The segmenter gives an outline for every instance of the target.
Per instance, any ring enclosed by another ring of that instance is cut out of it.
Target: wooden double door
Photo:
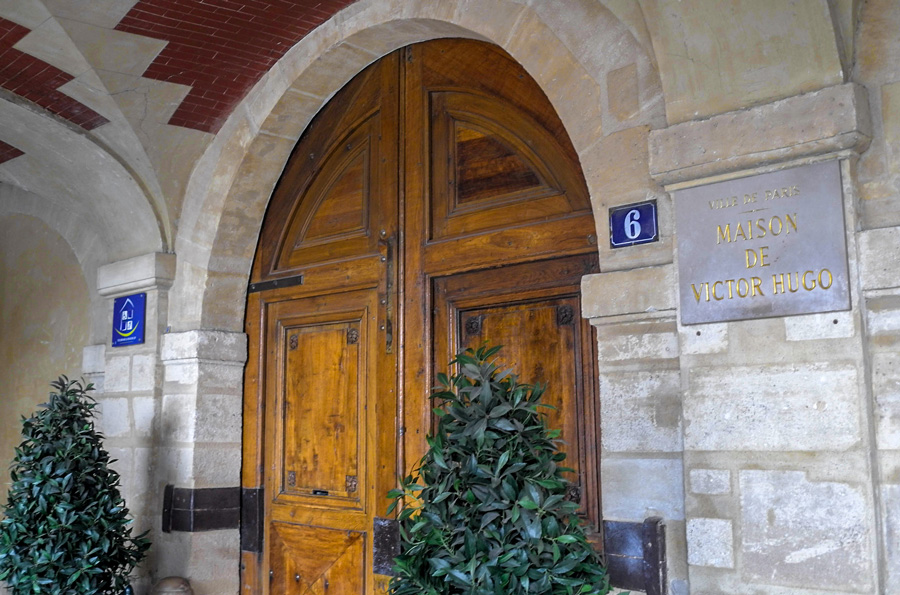
[[[599,523],[598,435],[596,413],[595,349],[590,326],[580,317],[580,277],[598,270],[595,232],[589,199],[575,151],[546,97],[525,71],[497,46],[466,40],[441,40],[410,46],[380,59],[348,83],[311,123],[288,162],[265,217],[252,274],[246,325],[251,347],[246,379],[243,487],[261,492],[262,525],[258,550],[243,552],[242,592],[281,594],[368,594],[385,588],[391,556],[386,494],[423,454],[431,420],[430,387],[459,349],[487,342],[504,345],[499,358],[517,367],[521,380],[548,384],[551,424],[562,429],[573,482],[571,497],[579,500],[586,520]]]

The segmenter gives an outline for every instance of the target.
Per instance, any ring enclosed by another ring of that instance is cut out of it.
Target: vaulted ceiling
[[[98,231],[113,253],[122,258],[146,251],[171,249],[173,229],[179,214],[179,202],[190,168],[241,100],[293,45],[353,0],[44,0],[4,0],[0,2],[0,180],[37,195],[67,198],[73,211],[100,223]],[[129,220],[155,221],[153,225],[122,225]]]
[[[290,50],[328,19],[351,19],[354,12],[377,10],[378,0],[0,0],[0,183],[23,190],[22,196],[47,198],[64,206],[73,219],[96,222],[96,232],[113,260],[156,251],[173,251],[189,181],[201,158],[245,100],[270,77],[281,76],[279,62],[290,58]],[[846,77],[860,0],[817,0],[791,3],[785,10],[779,0],[732,0],[720,11],[720,0],[551,0],[524,2],[504,0],[505,4],[528,5],[565,30],[567,16],[603,12],[622,22],[651,61],[663,89],[669,124],[735,109],[749,102],[764,102],[840,82]],[[434,10],[448,6],[462,12],[473,2],[434,0]],[[781,52],[785,43],[793,43],[788,68]],[[589,37],[571,43],[603,47]],[[748,62],[757,66],[744,73]]]

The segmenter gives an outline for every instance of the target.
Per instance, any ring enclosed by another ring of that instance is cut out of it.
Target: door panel
[[[590,202],[576,154],[557,116],[536,83],[502,49],[479,42],[449,39],[414,45],[382,58],[353,79],[321,110],[299,141],[269,202],[252,271],[246,328],[251,344],[245,383],[244,488],[262,488],[264,505],[260,551],[241,559],[252,566],[242,573],[243,593],[372,593],[386,585],[384,576],[374,574],[373,527],[389,506],[386,494],[422,455],[430,422],[429,390],[456,350],[488,340],[505,344],[503,358],[521,368],[523,380],[548,383],[552,425],[562,428],[574,477],[582,483],[582,509],[591,521],[598,519],[594,355],[590,326],[580,318],[580,277],[597,270],[596,240]],[[478,328],[468,332],[469,320],[478,320]]]
[[[283,593],[274,585],[282,585],[292,593],[320,592],[320,566],[326,563],[335,570],[352,568],[351,575],[367,578],[364,565],[366,548],[371,546],[370,528],[380,506],[372,502],[377,489],[385,489],[388,479],[379,460],[394,461],[394,453],[377,453],[377,438],[384,431],[391,437],[395,410],[367,405],[376,401],[375,392],[386,385],[382,375],[384,353],[376,328],[379,306],[378,291],[366,290],[323,296],[276,301],[267,305],[266,319],[268,352],[266,373],[267,431],[266,453],[271,454],[266,474],[267,512],[266,550],[272,582],[267,593]],[[294,581],[297,575],[319,577]],[[345,585],[339,580],[327,579],[337,585]],[[365,590],[337,591],[359,593]]]
[[[580,503],[580,513],[595,527],[599,526],[600,516],[596,468],[597,458],[590,446],[596,439],[596,395],[593,387],[595,353],[592,326],[579,316],[581,309],[579,285],[582,276],[598,270],[596,255],[588,255],[507,267],[503,269],[460,274],[435,280],[434,360],[436,364],[449,362],[455,353],[468,347],[477,347],[485,342],[504,346],[497,358],[502,368],[513,367],[523,383],[545,385],[543,403],[553,408],[545,410],[548,428],[562,430],[562,449],[568,454],[564,466],[574,469],[568,476],[574,487],[568,497]]]
[[[404,393],[405,461],[410,466],[424,454],[424,437],[432,421],[427,396],[438,371],[444,371],[452,350],[447,343],[441,351],[435,348],[444,332],[431,318],[438,299],[432,293],[435,279],[488,269],[487,277],[504,277],[504,267],[571,255],[596,253],[596,231],[586,187],[575,150],[546,96],[524,69],[499,48],[465,40],[445,40],[410,46],[403,62],[404,122],[405,273],[402,279],[405,294],[403,314],[407,340],[404,355]]]
[[[270,592],[287,595],[357,595],[364,592],[365,578],[363,570],[365,554],[363,533],[283,523],[272,523],[271,539],[272,545]]]
[[[382,229],[387,233],[395,233],[398,207],[399,106],[398,85],[399,54],[395,53],[385,57],[350,81],[322,110],[310,124],[289,160],[271,198],[262,227],[252,274],[252,281],[261,281],[304,273],[306,269],[337,261],[351,273],[355,268],[354,261],[367,254],[379,254]]]
[[[586,206],[581,196],[571,197],[566,194],[564,185],[556,179],[556,172],[568,169],[559,143],[527,114],[496,98],[487,98],[477,94],[447,91],[430,92],[432,128],[432,186],[431,241],[475,232],[504,228],[513,223],[520,224],[567,215]]]
[[[283,340],[282,351],[284,355],[283,369],[275,374],[284,378],[282,415],[276,421],[282,441],[275,449],[283,455],[281,489],[286,494],[336,498],[358,506],[360,493],[359,478],[360,461],[365,458],[364,444],[360,439],[365,435],[364,410],[367,396],[360,372],[365,370],[364,350],[360,350],[361,326],[365,321],[366,311],[347,312],[347,319],[327,321],[305,319],[279,320],[279,333]],[[326,394],[330,398],[315,398]]]
[[[276,264],[277,270],[289,270],[312,264],[348,258],[376,249],[378,234],[370,225],[369,218],[372,187],[378,188],[377,170],[380,158],[377,141],[380,121],[377,115],[370,118],[350,134],[340,139],[343,148],[328,155],[306,189],[304,199],[292,215]]]

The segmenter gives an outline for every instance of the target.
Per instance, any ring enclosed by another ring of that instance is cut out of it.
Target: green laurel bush
[[[566,455],[556,448],[560,431],[546,429],[544,416],[539,410],[543,387],[518,383],[511,371],[501,371],[491,359],[500,349],[485,346],[456,355],[458,375],[438,375],[439,386],[431,395],[438,406],[433,410],[439,419],[435,435],[427,438],[429,449],[412,474],[401,480],[399,489],[390,491],[391,510],[403,503],[399,514],[402,553],[395,560],[391,591],[394,595],[520,595],[541,593],[550,595],[601,594],[609,593],[609,579],[597,553],[588,542],[576,513],[577,505],[565,499],[567,481],[562,473],[570,470],[560,466]]]
[[[42,594],[56,595],[121,594],[130,592],[129,575],[144,556],[150,545],[145,533],[133,538],[127,509],[118,489],[121,477],[108,466],[111,461],[91,420],[96,403],[88,393],[94,387],[61,377],[51,384],[56,390],[38,412],[22,421],[22,443],[16,448],[11,470],[11,484],[0,527],[0,581],[5,582],[11,595]]]

